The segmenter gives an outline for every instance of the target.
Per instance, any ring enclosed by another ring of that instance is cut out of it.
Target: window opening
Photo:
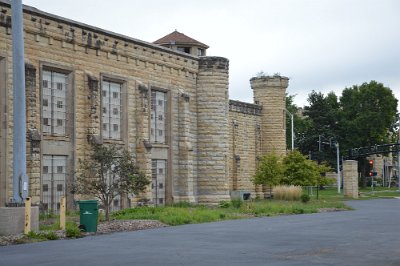
[[[166,176],[166,164],[167,166],[166,160],[152,160],[152,189],[153,201],[156,205],[159,204],[163,205],[165,201],[165,185],[164,187]]]
[[[41,202],[44,210],[53,211],[58,211],[59,207],[58,205],[60,201],[61,197],[65,196],[66,170],[65,172],[67,161],[67,156],[57,155],[44,155],[42,162],[42,181]]]
[[[102,97],[103,113],[102,117],[103,129],[103,137],[106,139],[121,139],[121,100],[122,84],[114,82],[108,81],[103,80],[102,86]]]
[[[54,135],[66,135],[66,115],[67,111],[66,102],[66,92],[68,77],[66,74],[47,70],[43,70],[42,79],[42,106],[43,128],[43,132]]]
[[[151,134],[150,135],[150,141],[154,143],[166,143],[166,138],[165,134],[166,130],[166,122],[165,120],[167,108],[167,93],[158,91],[152,91],[151,96],[151,100],[150,129]]]

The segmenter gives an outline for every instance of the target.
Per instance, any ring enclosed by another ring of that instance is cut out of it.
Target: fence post
[[[60,208],[60,228],[61,230],[65,230],[66,226],[66,199],[65,197],[61,197]]]
[[[31,198],[29,197],[27,197],[25,201],[25,217],[24,230],[24,234],[28,234],[31,230]]]

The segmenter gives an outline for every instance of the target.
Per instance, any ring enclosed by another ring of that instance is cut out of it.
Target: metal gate
[[[61,197],[65,196],[66,192],[66,170],[67,156],[51,155],[43,155],[42,174],[42,185],[41,202],[44,212],[49,212],[58,213],[60,208],[60,201]]]

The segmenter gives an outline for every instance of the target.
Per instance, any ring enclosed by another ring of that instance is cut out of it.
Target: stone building
[[[126,201],[118,199],[114,202],[115,210],[128,203],[146,199],[155,204],[161,204],[183,201],[205,204],[215,204],[222,200],[229,200],[232,193],[240,191],[251,192],[251,196],[263,196],[263,188],[254,186],[251,181],[259,157],[266,152],[273,151],[282,154],[286,152],[285,133],[285,91],[288,85],[288,78],[279,76],[267,76],[251,78],[255,104],[229,100],[228,93],[229,62],[226,58],[205,56],[208,46],[176,31],[154,43],[138,40],[44,12],[29,6],[24,6],[24,37],[26,72],[27,138],[27,173],[29,177],[29,193],[34,204],[40,204],[44,210],[49,209],[57,210],[60,196],[66,195],[68,208],[73,208],[75,200],[66,187],[74,181],[74,173],[78,165],[78,159],[86,157],[90,148],[90,141],[106,144],[112,143],[128,149],[134,156],[138,165],[152,182],[147,191]],[[8,1],[0,0],[0,124],[0,206],[4,206],[12,197],[13,121],[11,9]]]

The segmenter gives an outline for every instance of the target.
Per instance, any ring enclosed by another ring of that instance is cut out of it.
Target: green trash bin
[[[81,200],[80,202],[79,200],[80,218],[80,225],[79,227],[85,232],[97,232],[98,212],[98,201],[96,200]]]

